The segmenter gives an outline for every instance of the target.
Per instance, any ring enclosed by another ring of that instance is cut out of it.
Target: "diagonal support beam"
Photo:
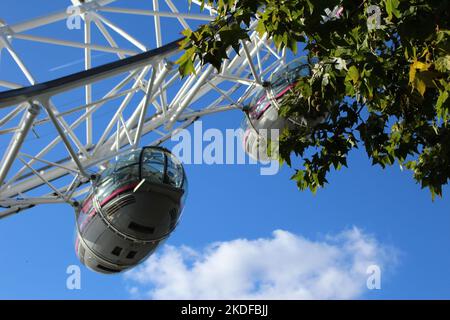
[[[2,185],[7,175],[10,170],[13,163],[16,158],[23,143],[27,135],[30,130],[35,119],[39,113],[40,107],[35,104],[31,104],[25,113],[20,123],[19,128],[11,142],[3,158],[0,169],[0,185]]]
[[[145,45],[140,42],[135,38],[125,31],[103,16],[97,13],[93,12],[92,15],[102,21],[102,22],[113,30],[135,46],[139,49],[144,52],[148,50]]]
[[[191,88],[189,92],[185,98],[174,111],[173,115],[171,117],[166,125],[166,129],[172,129],[174,125],[178,118],[181,114],[190,104],[198,93],[200,89],[205,83],[211,74],[214,70],[214,66],[210,65],[206,67],[203,73],[198,79],[195,85]]]
[[[78,168],[80,172],[85,178],[90,179],[90,175],[86,172],[77,154],[72,147],[69,140],[65,134],[64,130],[61,125],[59,121],[55,115],[50,105],[50,101],[48,99],[47,101],[41,102],[49,117],[51,121],[55,127],[64,144],[72,159]]]

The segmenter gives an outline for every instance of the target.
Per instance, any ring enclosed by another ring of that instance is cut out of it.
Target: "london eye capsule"
[[[244,120],[242,126],[244,131],[243,140],[243,148],[250,157],[256,160],[263,161],[274,159],[278,150],[276,148],[277,144],[273,144],[272,152],[267,151],[268,142],[273,141],[278,139],[278,135],[284,129],[295,124],[305,124],[306,119],[286,119],[279,116],[279,105],[283,97],[295,87],[299,79],[311,75],[310,65],[305,57],[302,57],[293,61],[280,69],[271,75],[269,82],[254,95],[252,100],[245,110],[247,115]]]
[[[187,194],[187,179],[181,162],[165,149],[157,147],[146,147],[119,156],[102,172],[86,198],[76,211],[77,224],[75,248],[78,257],[83,264],[94,271],[108,274],[122,272],[139,264],[155,251],[160,244],[173,232],[179,220]]]

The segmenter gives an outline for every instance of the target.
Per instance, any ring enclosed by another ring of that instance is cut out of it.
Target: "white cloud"
[[[364,233],[357,227],[334,236],[328,236],[322,241],[313,241],[280,229],[273,232],[273,237],[254,240],[241,239],[225,242],[214,243],[201,252],[185,247],[166,246],[158,253],[151,257],[141,266],[127,273],[125,277],[132,288],[129,293],[136,297],[158,299],[345,299],[358,298],[367,290],[366,283],[368,276],[366,272],[370,265],[379,265],[382,271],[386,265],[392,266],[396,259],[395,251],[381,245],[372,237]]]

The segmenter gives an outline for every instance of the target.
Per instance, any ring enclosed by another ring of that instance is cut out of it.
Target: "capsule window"
[[[177,158],[172,155],[168,155],[167,169],[168,183],[173,186],[179,189],[182,185],[184,176],[184,173],[182,165]]]
[[[132,259],[136,256],[137,252],[135,251],[131,251],[127,254],[126,258],[128,259]]]
[[[162,151],[149,149],[144,149],[143,153],[142,164],[141,171],[142,169],[142,178],[144,178],[150,182],[157,183],[164,183],[164,178],[166,162],[164,153]]]
[[[156,229],[152,227],[148,227],[134,222],[131,222],[128,227],[131,230],[141,233],[149,234],[153,234],[155,230]]]
[[[104,271],[112,273],[116,273],[120,272],[120,270],[112,269],[99,264],[98,266],[97,264],[97,268]]]
[[[80,243],[79,246],[79,257],[80,261],[84,264],[85,250],[85,249]]]
[[[112,251],[111,253],[116,256],[120,256],[121,252],[122,252],[122,248],[120,247],[115,247]]]

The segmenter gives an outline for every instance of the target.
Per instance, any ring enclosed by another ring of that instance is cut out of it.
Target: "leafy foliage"
[[[257,19],[257,32],[272,38],[279,49],[288,48],[297,54],[298,43],[305,43],[309,61],[321,61],[313,66],[314,72],[311,77],[301,79],[294,90],[283,98],[280,114],[285,117],[325,118],[320,124],[307,128],[291,128],[283,133],[280,143],[281,159],[298,169],[293,177],[301,190],[309,188],[314,192],[325,185],[329,171],[347,166],[347,158],[350,151],[363,145],[372,163],[384,167],[397,163],[413,171],[415,180],[430,189],[433,198],[442,195],[442,187],[450,180],[450,132],[449,128],[450,88],[450,0],[384,0],[380,1],[358,0],[202,0],[218,9],[218,16],[211,24],[202,26],[198,31],[185,31],[186,38],[180,45],[187,51],[179,61],[182,76],[194,72],[194,62],[197,58],[204,64],[210,63],[219,69],[227,57],[226,49],[232,47],[238,52],[242,41],[247,41],[250,24]],[[380,25],[374,25],[373,6],[380,11]],[[334,9],[342,9],[339,16],[326,15]],[[297,155],[295,164],[291,160],[292,155]]]

